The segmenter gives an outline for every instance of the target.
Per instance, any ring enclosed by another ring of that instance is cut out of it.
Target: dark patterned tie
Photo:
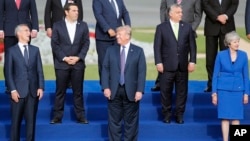
[[[28,56],[27,45],[22,46],[24,47],[24,57],[26,65],[28,65],[29,59],[28,60],[29,57]]]
[[[117,13],[115,5],[114,0],[111,0],[110,2],[117,16]]]
[[[120,54],[120,67],[121,71],[120,78],[120,85],[123,85],[125,82],[124,76],[125,62],[125,46],[122,46],[122,50]]]

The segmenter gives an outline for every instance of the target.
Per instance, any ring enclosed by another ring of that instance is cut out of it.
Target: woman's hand
[[[218,100],[217,95],[217,93],[213,93],[212,96],[212,103],[215,105],[217,105]]]

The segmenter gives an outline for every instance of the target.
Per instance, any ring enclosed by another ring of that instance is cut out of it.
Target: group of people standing
[[[208,76],[208,82],[205,92],[212,92],[212,103],[218,106],[218,116],[221,120],[224,141],[228,141],[229,124],[232,119],[232,124],[238,125],[243,117],[243,104],[248,103],[249,88],[248,79],[248,58],[245,52],[238,50],[240,38],[235,31],[234,15],[238,8],[239,0],[161,0],[160,10],[161,24],[157,25],[154,40],[154,51],[155,63],[158,74],[157,81],[151,91],[160,91],[161,95],[162,113],[164,117],[163,122],[170,124],[172,115],[174,115],[176,123],[183,124],[185,108],[188,94],[188,73],[195,71],[197,46],[195,41],[197,36],[196,31],[201,21],[203,10],[206,15],[205,19],[204,34],[206,38],[206,65]],[[143,96],[146,77],[146,62],[143,49],[131,43],[131,22],[129,14],[123,0],[93,0],[92,7],[96,22],[95,30],[96,40],[96,48],[98,56],[98,70],[103,94],[107,98],[108,110],[108,133],[110,141],[124,140],[129,141],[136,141],[138,137],[139,115],[139,104]],[[35,0],[0,0],[0,38],[4,39],[5,52],[4,73],[6,84],[6,89],[11,98],[11,141],[18,141],[20,137],[20,129],[23,116],[26,121],[26,135],[27,141],[35,140],[35,121],[39,100],[43,97],[44,83],[44,78],[41,59],[38,47],[31,45],[30,40],[36,37],[39,30],[38,25],[38,18]],[[74,109],[77,123],[89,124],[85,114],[83,91],[85,60],[89,47],[89,32],[87,23],[83,21],[83,15],[82,0],[46,0],[44,21],[47,35],[51,40],[52,53],[54,62],[54,69],[56,77],[56,88],[53,115],[50,124],[58,124],[62,122],[66,92],[69,82],[73,91]],[[246,15],[247,36],[249,39],[250,9],[250,1],[247,0]],[[174,88],[176,95],[176,103],[173,109],[172,98]],[[225,83],[230,83],[230,87],[226,87]],[[218,47],[221,51],[217,55]],[[230,106],[235,102],[234,108]]]
[[[204,28],[206,55],[206,67],[208,75],[207,87],[203,91],[212,93],[212,103],[218,106],[218,118],[221,119],[221,126],[223,138],[223,141],[228,141],[229,129],[230,122],[233,125],[239,125],[240,121],[239,120],[244,118],[243,105],[248,103],[249,85],[248,59],[247,54],[243,51],[238,50],[240,37],[236,32],[234,17],[239,4],[239,0],[191,0],[187,1],[181,0],[161,0],[160,12],[161,24],[157,26],[155,36],[154,46],[155,60],[155,64],[158,71],[158,76],[154,87],[151,88],[152,91],[160,91],[161,95],[162,111],[165,123],[170,123],[172,112],[174,113],[176,123],[184,123],[183,116],[184,114],[187,95],[188,72],[194,71],[194,65],[196,62],[196,48],[195,37],[197,37],[196,30],[200,23],[203,11],[205,14],[205,23]],[[249,39],[250,11],[250,1],[247,0],[245,16],[247,36]],[[174,112],[172,110],[172,98],[173,88],[175,88],[176,98],[175,108]],[[176,29],[175,24],[177,24],[177,32]],[[191,30],[194,34],[190,34]],[[190,27],[185,24],[188,23]],[[218,54],[218,48],[220,51]]]
[[[124,120],[125,136],[125,140],[137,140],[139,120],[139,102],[141,99],[144,91],[146,75],[146,62],[143,49],[131,43],[131,28],[130,17],[123,0],[93,0],[93,10],[96,20],[96,47],[98,55],[98,62],[100,81],[104,95],[108,101],[109,116],[108,129],[110,140],[116,141],[122,139],[122,120]],[[38,18],[35,0],[0,0],[0,38],[4,39],[5,52],[4,73],[6,85],[6,92],[11,96],[11,126],[10,141],[16,141],[20,140],[20,127],[24,116],[26,123],[26,141],[35,141],[35,134],[36,116],[39,100],[43,97],[44,83],[44,77],[41,58],[39,48],[30,44],[30,40],[36,37],[39,30],[38,25]],[[88,124],[89,122],[86,117],[85,112],[83,94],[83,87],[85,64],[85,60],[89,47],[89,31],[87,23],[83,21],[83,9],[81,0],[47,0],[46,3],[44,21],[47,35],[51,40],[51,45],[54,64],[54,69],[56,77],[56,86],[55,99],[51,124],[58,124],[62,122],[64,107],[64,102],[67,88],[70,82],[73,93],[74,104],[73,106],[77,123]]]

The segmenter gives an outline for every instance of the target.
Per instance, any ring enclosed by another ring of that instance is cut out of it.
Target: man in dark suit
[[[102,76],[102,87],[104,91],[104,95],[108,100],[108,129],[109,141],[117,141],[122,140],[122,123],[124,123],[124,141],[136,141],[138,137],[139,115],[139,104],[143,94],[145,85],[146,73],[146,63],[144,54],[143,49],[135,45],[130,42],[131,36],[131,28],[128,26],[122,26],[117,28],[116,32],[116,36],[118,45],[110,46],[107,50],[103,63]]]
[[[30,30],[28,26],[24,24],[21,24],[16,27],[15,32],[19,43],[8,49],[10,50],[7,53],[6,64],[5,66],[8,71],[5,74],[5,78],[8,83],[11,99],[11,124],[10,141],[20,141],[20,130],[23,117],[25,118],[26,128],[26,141],[35,141],[36,112],[37,112],[39,100],[43,97],[44,81],[44,77],[41,58],[40,53],[38,48],[32,45],[27,45],[30,40]]]
[[[73,3],[70,3],[65,6],[65,15],[66,15],[65,19],[55,23],[53,27],[53,32],[52,36],[51,41],[52,50],[54,55],[54,65],[56,77],[56,94],[54,106],[53,118],[50,124],[61,123],[62,117],[63,117],[64,105],[65,96],[68,82],[71,81],[72,85],[74,104],[74,109],[76,117],[77,122],[80,123],[87,124],[88,122],[85,116],[85,112],[83,100],[83,84],[85,65],[85,58],[87,54],[89,47],[90,42],[89,39],[89,32],[88,28],[87,23],[82,21],[78,21],[78,9],[77,5]]]
[[[54,23],[59,21],[65,18],[64,8],[65,4],[70,3],[75,3],[78,7],[78,20],[81,21],[83,20],[83,15],[82,0],[47,0],[45,8],[44,15],[45,28],[47,36],[51,38],[52,34],[52,30],[53,26]],[[70,82],[69,81],[68,87],[71,88],[72,86]]]
[[[92,5],[94,14],[96,21],[95,33],[96,37],[96,48],[98,56],[98,61],[99,77],[101,80],[102,65],[107,48],[108,47],[112,45],[116,44],[116,42],[115,35],[116,37],[115,29],[120,26],[122,26],[122,22],[126,25],[127,25],[131,26],[130,17],[128,12],[123,1],[124,0],[93,0],[93,4]]]
[[[228,49],[227,48],[224,44],[224,42],[225,34],[231,31],[234,31],[235,29],[234,15],[236,12],[238,7],[239,1],[240,0],[202,0],[202,4],[204,11],[206,15],[205,19],[204,34],[206,38],[206,67],[208,75],[208,79],[207,86],[204,91],[205,92],[211,92],[212,88],[212,79],[215,59],[218,51],[218,44],[220,50]]]
[[[48,37],[51,37],[52,35],[52,31],[53,25],[54,23],[63,19],[64,19],[65,16],[63,7],[68,3],[76,3],[78,7],[78,20],[82,21],[83,19],[83,15],[82,0],[47,0],[44,13],[44,17],[45,29]]]
[[[158,25],[156,29],[154,44],[154,51],[156,68],[161,74],[160,80],[161,94],[162,113],[163,113],[165,123],[171,123],[172,107],[172,98],[173,88],[175,87],[176,98],[175,109],[175,113],[176,123],[180,124],[184,123],[183,116],[184,115],[188,89],[188,72],[192,72],[195,68],[196,58],[196,44],[195,39],[191,25],[188,23],[181,21],[182,15],[182,9],[180,5],[175,4],[170,6],[169,13],[169,20]]]
[[[31,31],[31,38],[35,38],[39,29],[38,26],[38,18],[36,4],[35,0],[0,0],[0,38],[4,38],[4,49],[5,53],[4,57],[7,58],[6,54],[7,54],[9,48],[12,46],[16,45],[18,42],[18,40],[15,35],[15,27],[20,24],[27,24]],[[7,71],[5,65],[5,61],[4,64],[4,73]],[[9,93],[8,87],[5,92]]]
[[[248,0],[246,1],[245,16],[245,26],[247,38],[250,39],[250,0]]]
[[[15,35],[14,34],[15,27],[20,24],[27,24],[31,31],[31,38],[35,38],[37,36],[38,28],[38,18],[35,0],[16,0],[16,4],[14,0],[1,0],[0,3],[0,38],[4,38],[4,41],[5,51],[7,51],[9,47],[15,45],[18,41]]]
[[[169,7],[173,4],[177,3],[177,4],[181,5],[183,12],[182,21],[189,23],[190,23],[195,34],[196,37],[196,31],[201,21],[202,15],[202,13],[201,0],[165,0],[161,0],[160,9],[160,18],[161,22],[165,22],[168,18],[168,14],[167,11]],[[153,91],[160,91],[160,81],[159,83],[160,78],[159,77],[160,73],[159,72],[156,80],[155,85],[155,86],[150,89]]]

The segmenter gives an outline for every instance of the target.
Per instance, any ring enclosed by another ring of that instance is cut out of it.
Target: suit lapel
[[[63,33],[67,33],[63,35],[68,36],[65,38],[67,38],[69,43],[72,44],[70,39],[68,30],[67,29],[65,20],[63,20],[62,25],[62,30],[64,30]]]
[[[179,23],[178,37],[178,42],[181,38],[181,35],[183,34],[181,34],[183,30],[184,26],[183,22],[181,20]]]
[[[116,12],[112,6],[109,0],[106,0],[106,4],[110,7],[108,8],[111,9],[115,14]],[[119,8],[118,2],[116,1],[118,8]],[[119,9],[119,11],[120,11],[120,10]]]
[[[115,56],[113,57],[117,58],[117,66],[119,69],[120,71],[121,69],[120,63],[121,65],[120,61],[121,63],[120,54],[120,47],[118,44],[116,48],[115,46],[115,55],[114,53]]]
[[[73,43],[75,42],[77,37],[81,37],[79,36],[78,36],[80,32],[79,33],[80,29],[78,29],[82,26],[80,26],[80,22],[77,21],[75,34],[74,38]]]
[[[125,68],[124,72],[126,72],[127,68],[128,68],[131,61],[128,61],[133,57],[134,49],[132,44],[130,44],[130,45],[127,56],[126,61]]]
[[[25,62],[24,56],[23,55],[20,49],[18,43],[16,46],[16,53],[14,54],[16,54],[19,59],[20,57],[20,61],[21,59],[23,63],[26,67],[27,66]]]
[[[174,33],[173,29],[169,20],[168,19],[166,23],[167,23],[166,29],[167,28],[168,28],[167,31],[168,34],[170,30],[171,31],[173,32],[171,32],[172,36],[176,39],[177,42],[177,40]],[[180,30],[179,28],[179,30],[178,33]],[[179,36],[179,34],[177,35]],[[178,37],[178,38],[179,38],[180,37]]]
[[[16,9],[19,10],[17,7],[15,0],[11,0],[11,1]],[[21,3],[20,6],[21,8]]]

